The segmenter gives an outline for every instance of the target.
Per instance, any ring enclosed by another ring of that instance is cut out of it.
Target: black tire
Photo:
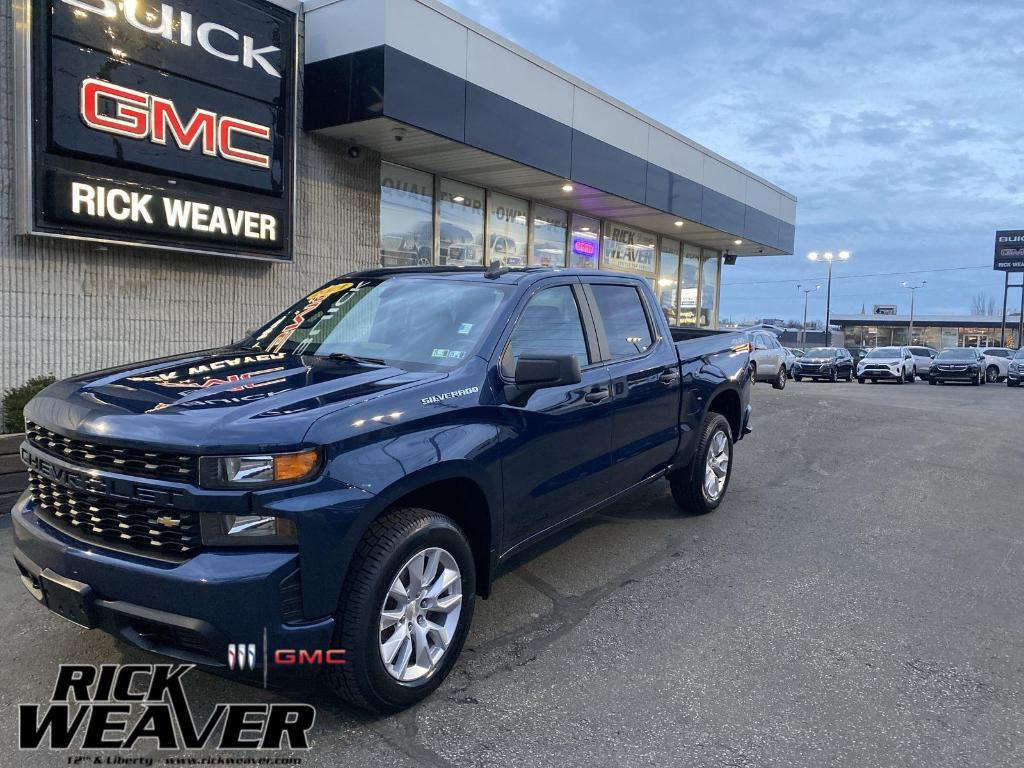
[[[828,379],[830,383],[838,383],[838,376],[837,369],[832,368],[829,374],[829,378]]]
[[[905,373],[901,372],[897,377],[896,382],[898,385],[902,385],[906,383],[906,378]]]
[[[1007,387],[1016,388],[1020,386],[1020,382],[1015,382],[1008,379],[1007,379],[1006,383]]]
[[[464,534],[450,518],[432,511],[413,508],[398,508],[381,517],[371,525],[358,546],[349,568],[336,614],[334,646],[346,650],[346,664],[338,666],[330,665],[324,675],[327,688],[341,699],[358,707],[382,714],[403,710],[424,699],[442,683],[458,659],[472,620],[476,583],[473,554]],[[461,573],[462,600],[459,621],[448,647],[436,669],[427,677],[411,683],[400,682],[387,672],[379,650],[380,630],[380,613],[390,586],[408,560],[421,550],[430,547],[441,547],[453,556]]]
[[[778,374],[772,384],[773,388],[777,390],[784,390],[786,385],[787,377],[787,372],[784,365],[780,365]]]
[[[997,383],[999,379],[999,374],[998,367],[994,365],[990,365],[986,370],[986,378],[989,383]]]
[[[852,367],[847,373],[846,379],[845,379],[847,383],[852,383],[854,378],[854,373],[852,369]]]
[[[727,494],[733,469],[734,443],[730,425],[723,415],[709,412],[704,424],[690,465],[669,476],[669,481],[673,499],[682,513],[692,515],[702,515],[710,513],[717,509]],[[717,499],[710,499],[704,489],[704,473],[713,438],[720,432],[725,434],[728,447],[729,464],[724,485]]]
[[[908,384],[912,384],[916,383],[917,378],[916,367],[908,374],[906,381]]]
[[[984,378],[985,373],[979,371],[977,376],[971,383],[972,386],[979,387],[982,385]]]
[[[750,363],[750,381],[752,386],[756,385],[757,381],[757,367],[756,363]]]
[[[793,376],[795,382],[802,382],[803,378],[803,377],[798,374]]]
[[[939,382],[934,379],[929,378],[928,381],[929,385],[937,385]]]
[[[866,383],[866,379],[863,377],[858,377],[857,381],[858,381],[859,384],[864,384]]]

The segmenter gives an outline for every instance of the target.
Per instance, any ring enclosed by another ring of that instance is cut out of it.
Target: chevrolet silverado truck
[[[417,267],[348,274],[311,293],[238,344],[77,376],[47,387],[26,408],[27,431],[21,454],[30,474],[30,487],[13,509],[14,555],[24,585],[44,606],[76,624],[109,632],[129,644],[227,676],[292,690],[320,682],[347,702],[382,714],[406,708],[431,693],[451,671],[468,633],[477,596],[488,597],[493,580],[513,555],[649,483],[667,478],[675,504],[686,514],[710,513],[722,503],[732,475],[734,443],[750,431],[750,343],[744,335],[669,327],[646,280],[600,271],[490,268]]]

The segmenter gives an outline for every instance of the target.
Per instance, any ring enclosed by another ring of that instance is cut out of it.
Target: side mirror
[[[517,360],[514,377],[516,384],[505,386],[506,400],[511,403],[520,402],[533,391],[540,389],[574,385],[580,383],[582,378],[578,357],[571,354],[523,354]]]

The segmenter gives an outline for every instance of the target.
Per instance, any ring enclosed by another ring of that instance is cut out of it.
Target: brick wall
[[[13,6],[25,0],[0,4],[0,276],[0,393],[36,375],[51,374],[60,377],[119,364],[213,346],[241,338],[245,331],[263,322],[310,289],[346,271],[376,266],[379,225],[379,155],[363,150],[358,161],[348,157],[344,143],[300,133],[298,149],[297,216],[294,264],[280,264],[92,245],[65,241],[14,236],[13,121]]]

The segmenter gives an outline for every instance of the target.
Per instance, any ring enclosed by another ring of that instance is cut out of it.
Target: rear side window
[[[646,352],[654,343],[641,297],[637,289],[629,286],[611,285],[593,285],[592,288],[607,337],[610,359],[619,359],[631,357]]]
[[[523,353],[556,354],[574,354],[582,368],[590,363],[581,317],[571,286],[559,286],[540,291],[532,298],[519,319],[502,362],[503,373],[510,378],[514,374],[515,362]]]

